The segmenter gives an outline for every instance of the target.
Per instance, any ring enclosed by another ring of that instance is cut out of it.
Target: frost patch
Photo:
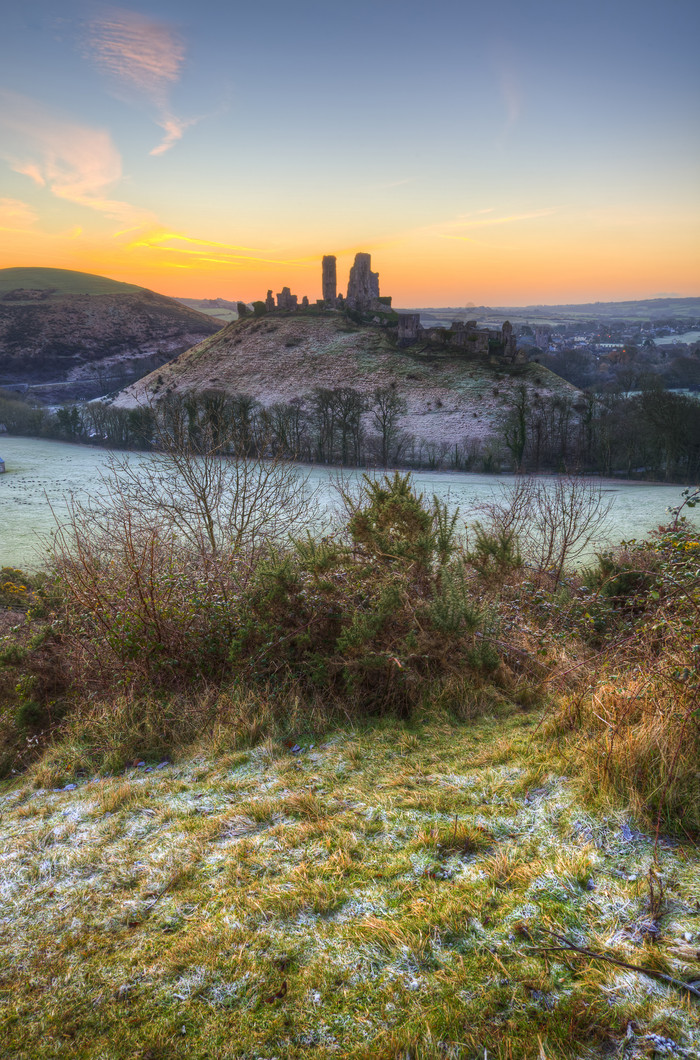
[[[356,893],[337,910],[329,919],[338,923],[343,923],[353,920],[365,918],[369,916],[387,916],[387,904],[384,896],[370,891],[361,891]]]

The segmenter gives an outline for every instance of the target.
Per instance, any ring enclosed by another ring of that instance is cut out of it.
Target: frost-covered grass
[[[205,747],[167,767],[81,783],[72,791],[35,790],[31,775],[0,794],[0,1055],[15,1058],[395,1057],[562,1058],[700,1055],[700,1004],[688,994],[642,974],[570,954],[545,954],[552,929],[589,948],[687,980],[700,979],[700,858],[692,848],[661,841],[654,864],[654,840],[610,808],[581,794],[573,763],[558,758],[538,735],[535,715],[520,713],[459,725],[432,720],[430,726],[394,722],[333,733],[296,754],[273,742],[222,756]],[[662,882],[662,901],[650,904],[649,873]]]

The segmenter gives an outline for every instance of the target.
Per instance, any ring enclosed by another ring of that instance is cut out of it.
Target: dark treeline
[[[299,399],[266,407],[247,394],[227,395],[211,391],[176,400],[194,436],[204,428],[216,436],[236,439],[232,450],[243,454],[276,454],[311,463],[352,466],[398,466],[493,473],[506,470],[533,471],[573,471],[687,482],[700,478],[700,403],[692,398],[655,388],[633,396],[607,395],[537,396],[521,385],[505,409],[501,434],[483,441],[466,436],[460,443],[425,442],[402,429],[406,401],[394,388],[378,388],[369,396],[350,387],[317,389]],[[37,436],[114,448],[146,450],[159,447],[156,413],[152,408],[121,409],[99,402],[70,405],[51,411],[0,391],[0,422],[10,434]]]
[[[685,345],[671,346],[658,346],[648,339],[641,343],[621,342],[620,347],[602,354],[594,353],[590,349],[572,348],[537,352],[533,359],[582,390],[611,393],[628,393],[649,389],[700,388],[700,344],[695,350]]]
[[[696,481],[700,475],[700,402],[694,398],[654,388],[633,396],[583,394],[572,397],[536,398],[520,387],[505,420],[503,443],[510,457],[510,466],[522,471],[575,470],[610,475],[620,475],[686,482]]]

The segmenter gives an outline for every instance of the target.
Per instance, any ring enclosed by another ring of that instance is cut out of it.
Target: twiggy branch
[[[603,961],[630,970],[635,971],[653,978],[667,983],[691,994],[700,1000],[700,990],[690,983],[675,978],[657,970],[630,963],[609,955],[601,953],[576,945],[564,936],[540,926],[539,930],[555,939],[560,944],[559,946],[537,947],[539,953],[575,952],[590,959]]]

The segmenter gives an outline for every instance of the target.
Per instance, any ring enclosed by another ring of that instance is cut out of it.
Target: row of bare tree
[[[537,395],[523,386],[517,389],[504,413],[501,432],[484,441],[467,437],[457,444],[419,440],[401,427],[407,402],[393,387],[379,388],[367,396],[351,387],[318,388],[301,398],[265,407],[247,394],[228,395],[213,391],[164,400],[159,406],[180,406],[193,439],[203,428],[231,439],[235,452],[281,455],[305,462],[351,466],[394,466],[438,468],[494,473],[510,469],[523,472],[567,471],[634,476],[689,482],[700,479],[700,401],[668,391],[651,390],[629,397],[588,395]],[[147,450],[158,446],[155,408],[120,409],[101,402],[67,406],[53,413],[31,406],[14,396],[0,396],[0,421],[11,433],[38,434],[124,449]]]

